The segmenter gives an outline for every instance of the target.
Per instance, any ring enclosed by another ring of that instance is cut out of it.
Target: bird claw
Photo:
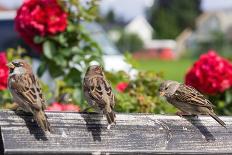
[[[180,116],[181,117],[186,116],[190,116],[191,114],[185,112],[179,111],[175,113],[177,114],[176,115]]]
[[[18,108],[15,112],[17,115],[30,116],[34,115],[33,114],[29,112],[27,112],[23,110],[20,108]]]
[[[107,127],[108,131],[109,129],[110,131],[111,125],[110,123]]]

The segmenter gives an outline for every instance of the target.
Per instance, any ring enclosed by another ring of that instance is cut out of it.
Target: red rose
[[[9,73],[9,70],[7,66],[7,61],[6,54],[2,52],[0,54],[0,90],[4,90],[7,89],[7,81]]]
[[[58,103],[59,102],[55,102],[53,103],[49,106],[48,106],[46,110],[51,111],[62,111],[63,109],[63,108],[62,104]]]
[[[118,92],[124,92],[127,87],[128,87],[128,83],[126,82],[121,82],[117,84],[116,89]]]
[[[42,36],[53,35],[57,33],[62,32],[66,29],[67,25],[67,13],[63,11],[61,7],[57,2],[56,0],[25,0],[23,4],[19,9],[16,16],[15,21],[15,27],[16,29],[24,40],[27,43],[34,48],[35,48],[40,51],[41,51],[41,45],[35,44],[33,40],[35,36],[40,35],[38,36]]]
[[[64,104],[63,107],[63,111],[78,111],[76,112],[80,111],[80,107],[73,104]]]
[[[201,55],[199,60],[195,62],[193,66],[188,72],[186,75],[185,79],[185,83],[194,87],[200,91],[204,93],[211,94],[215,94],[219,92],[224,92],[224,91],[232,86],[232,64],[227,60],[217,55],[215,51],[209,51],[208,53],[204,54]]]
[[[72,104],[64,104],[56,102],[52,103],[46,110],[51,111],[75,111],[79,112],[80,111],[80,107],[76,105]]]

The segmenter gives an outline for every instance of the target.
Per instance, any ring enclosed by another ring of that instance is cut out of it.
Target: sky
[[[143,15],[145,11],[145,8],[150,6],[153,4],[154,0],[100,0],[100,6],[102,14],[106,14],[110,9],[113,9],[117,16],[120,18],[124,19],[126,21],[130,20],[139,15]],[[232,0],[202,0],[202,3],[201,8],[205,11],[212,11],[226,9],[231,9],[232,11]],[[10,8],[15,8],[21,4],[23,0],[0,0],[0,5]]]

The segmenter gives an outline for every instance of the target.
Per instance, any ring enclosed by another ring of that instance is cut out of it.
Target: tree
[[[115,21],[115,15],[113,10],[111,10],[107,13],[106,18],[106,20],[111,23],[114,23]]]
[[[194,27],[194,22],[196,18],[201,12],[200,8],[201,0],[157,0],[151,8],[150,11],[150,15],[149,20],[156,33],[155,34],[156,37],[162,39],[175,39],[178,35],[182,31],[187,27],[195,28]]]
[[[127,33],[125,32],[123,30],[119,39],[116,43],[117,46],[121,52],[125,52],[127,51],[131,52],[135,52],[139,50],[143,49],[144,44],[143,42],[137,34],[131,33]]]

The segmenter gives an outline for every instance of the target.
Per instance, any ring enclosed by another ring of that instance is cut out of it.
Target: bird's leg
[[[193,117],[198,118],[198,115],[194,114],[192,114]]]
[[[108,130],[110,130],[111,126],[111,124],[108,124],[107,129]]]
[[[192,114],[185,112],[181,111],[177,111],[179,112],[176,112],[176,116],[177,115],[181,117],[186,116],[191,116]]]
[[[32,116],[34,115],[30,112],[24,110],[24,108],[23,108],[19,106],[18,106],[16,110],[15,111],[16,114],[19,115],[28,116]]]

